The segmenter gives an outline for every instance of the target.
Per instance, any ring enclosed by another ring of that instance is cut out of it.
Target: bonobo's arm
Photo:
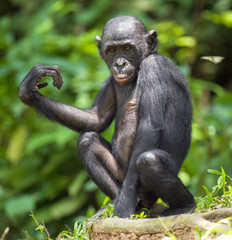
[[[40,112],[48,118],[79,132],[91,131],[95,131],[100,132],[110,124],[115,114],[116,108],[116,103],[114,90],[110,78],[110,76],[100,91],[97,97],[93,106],[90,110],[84,110],[61,103],[50,99],[44,96],[37,91],[41,88],[47,86],[47,83],[38,83],[43,77],[48,76],[53,77],[53,85],[59,89],[61,88],[63,83],[59,68],[56,66],[51,66],[35,65],[31,70],[25,78],[22,83],[19,90],[19,98],[26,104],[31,106]]]
[[[138,158],[141,154],[150,150],[154,149],[156,145],[159,140],[160,134],[160,130],[156,129],[151,125],[151,121],[146,117],[141,120],[138,126],[135,141],[133,146],[133,150],[129,165],[128,171],[121,190],[120,195],[115,208],[114,215],[120,217],[125,218],[135,213],[135,209],[137,204],[137,198],[139,177],[139,173],[136,166],[136,162]]]

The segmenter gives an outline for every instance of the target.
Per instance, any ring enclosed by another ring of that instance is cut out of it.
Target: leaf
[[[14,198],[10,199],[5,203],[4,208],[5,211],[8,216],[12,219],[16,217],[22,216],[25,214],[31,212],[29,211],[35,209],[36,201],[37,199],[37,195],[33,195],[25,194]]]
[[[194,229],[197,233],[199,238],[201,239],[202,235],[202,234],[201,230],[196,227]]]
[[[97,190],[98,189],[96,184],[91,180],[89,180],[85,183],[84,188],[86,192],[93,192]]]
[[[208,169],[207,172],[212,174],[221,175],[223,174],[217,170],[212,169]]]
[[[207,187],[203,186],[204,189],[206,193],[210,200],[213,200],[212,195],[208,189]]]
[[[88,177],[88,175],[86,171],[84,170],[82,170],[73,181],[70,185],[68,189],[69,195],[73,197],[78,195],[78,194],[81,190],[83,186],[85,181]]]
[[[225,59],[225,57],[219,56],[202,56],[200,59],[209,61],[215,64],[217,64],[221,62]]]
[[[55,219],[61,219],[61,218],[72,214],[82,207],[85,204],[87,197],[85,194],[82,194],[77,197],[73,198],[65,198],[61,200],[60,201],[47,206],[41,209],[37,210],[36,215],[38,220],[41,221],[47,222],[47,223]]]
[[[69,130],[60,126],[55,126],[57,127],[51,130],[52,131],[40,132],[38,133],[33,135],[27,145],[27,147],[26,149],[28,154],[32,154],[36,149],[40,149],[39,148],[52,143],[55,143],[59,145],[59,147],[63,147],[67,142],[72,140],[76,135],[76,133]]]
[[[222,176],[220,176],[217,180],[218,187],[221,188],[222,186],[222,181],[223,183],[222,178]],[[215,185],[215,187],[216,187],[216,186]]]
[[[223,193],[225,196],[226,192],[225,188],[226,186],[226,180],[225,182],[226,175],[224,170],[221,166],[222,174],[222,183]]]
[[[39,225],[35,230],[39,230],[43,232],[45,228],[44,227],[43,225]]]
[[[7,151],[6,156],[8,157],[9,161],[15,164],[17,164],[21,158],[23,154],[24,145],[27,137],[27,131],[25,127],[23,126],[21,126],[16,129],[11,137]]]
[[[102,207],[105,207],[108,202],[110,201],[110,197],[108,196],[106,196],[103,202]]]

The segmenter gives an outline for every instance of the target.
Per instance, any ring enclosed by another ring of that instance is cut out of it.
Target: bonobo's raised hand
[[[20,87],[19,92],[19,96],[22,101],[27,104],[30,104],[32,100],[36,97],[36,93],[37,93],[39,89],[47,86],[47,82],[39,83],[39,81],[44,77],[49,76],[53,78],[53,84],[56,88],[60,89],[62,87],[63,83],[62,77],[60,71],[60,70],[57,66],[53,66],[35,65],[27,75],[23,81]]]

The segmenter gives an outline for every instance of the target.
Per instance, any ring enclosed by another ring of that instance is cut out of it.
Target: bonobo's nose
[[[116,65],[120,67],[124,67],[126,64],[126,60],[123,58],[118,58],[116,61]]]
[[[127,64],[127,61],[123,58],[118,58],[115,63],[116,65],[116,67],[119,73],[121,73],[124,68]]]

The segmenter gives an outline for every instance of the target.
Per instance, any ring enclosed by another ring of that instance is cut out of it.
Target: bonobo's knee
[[[78,142],[78,149],[81,150],[88,148],[89,148],[90,145],[98,138],[98,134],[95,132],[87,132],[81,135],[80,136]]]
[[[148,168],[149,167],[154,166],[158,168],[162,165],[161,164],[160,160],[156,155],[154,152],[150,151],[146,152],[145,152],[139,156],[136,163],[137,169],[141,172],[142,172]]]

